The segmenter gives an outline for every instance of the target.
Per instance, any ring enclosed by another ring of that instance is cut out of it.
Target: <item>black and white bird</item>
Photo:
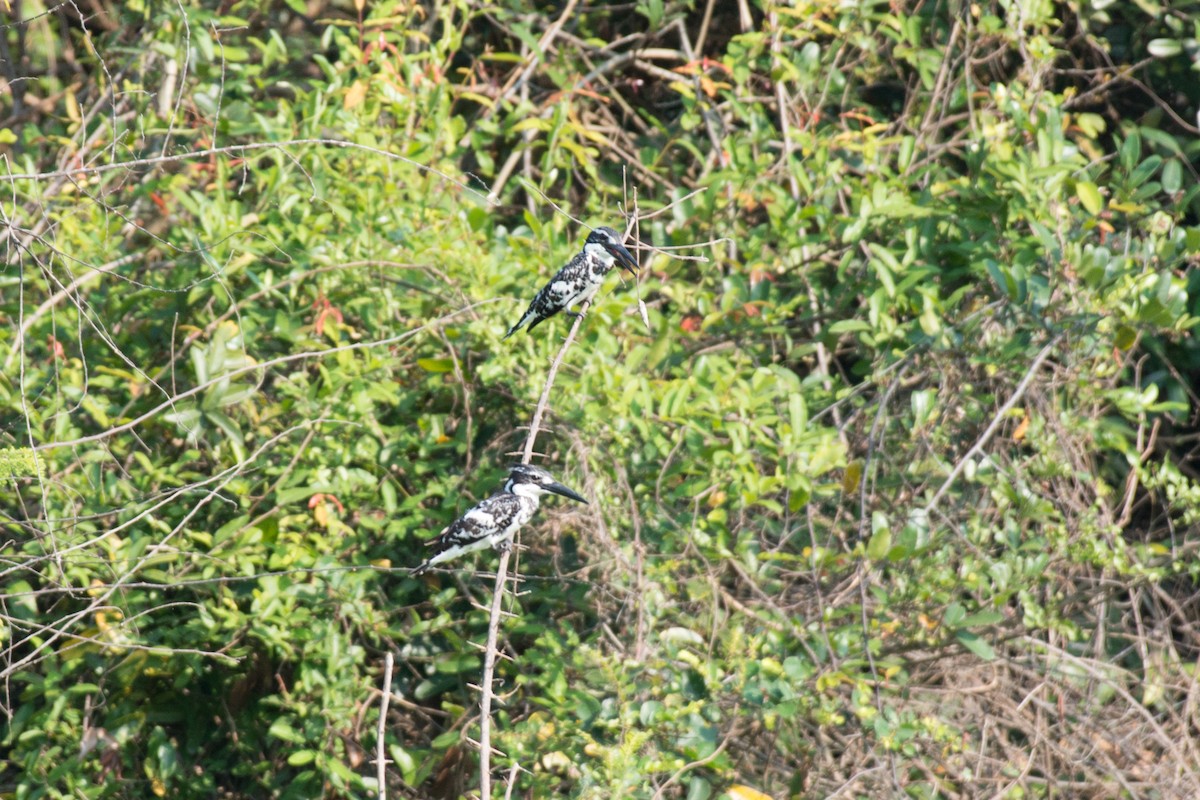
[[[553,493],[587,504],[586,500],[579,494],[558,482],[544,469],[526,463],[513,466],[501,491],[483,500],[446,528],[429,544],[435,548],[434,554],[413,571],[413,575],[421,574],[433,566],[461,555],[490,546],[501,551],[508,549],[516,531],[529,521],[539,506],[539,499],[542,494]]]
[[[574,256],[535,296],[524,315],[507,333],[504,338],[508,338],[526,325],[530,331],[542,321],[559,312],[591,299],[600,287],[609,271],[617,264],[633,273],[637,271],[637,262],[623,244],[621,234],[609,227],[599,227],[590,232],[582,251]]]

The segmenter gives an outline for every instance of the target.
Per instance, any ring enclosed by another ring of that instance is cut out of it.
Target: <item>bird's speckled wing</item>
[[[523,521],[522,516],[523,506],[521,498],[511,494],[502,493],[486,498],[448,526],[429,544],[435,552],[413,574],[419,574],[434,565],[489,546],[494,546]]]
[[[581,253],[573,257],[570,262],[559,270],[555,275],[535,296],[520,321],[509,330],[505,337],[507,338],[526,325],[530,331],[542,321],[573,305],[589,286],[589,271],[585,254]]]

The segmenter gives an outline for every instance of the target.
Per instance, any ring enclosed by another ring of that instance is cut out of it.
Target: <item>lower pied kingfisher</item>
[[[587,504],[583,496],[556,481],[544,468],[526,464],[514,465],[501,491],[483,500],[446,528],[429,544],[434,547],[434,554],[413,571],[413,575],[421,574],[433,566],[461,555],[490,546],[499,551],[508,550],[515,532],[529,521],[539,506],[539,499],[542,494],[553,493]]]
[[[571,306],[592,299],[609,271],[617,264],[633,273],[637,271],[637,262],[623,244],[621,234],[609,227],[599,227],[590,232],[582,251],[574,256],[535,296],[524,315],[507,333],[504,338],[508,338],[524,326],[531,330],[542,321]]]

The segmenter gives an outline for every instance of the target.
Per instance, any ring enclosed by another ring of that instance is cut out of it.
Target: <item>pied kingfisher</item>
[[[599,227],[590,232],[582,251],[574,256],[535,296],[524,315],[505,335],[505,340],[527,324],[530,331],[543,320],[574,305],[591,299],[599,288],[608,272],[617,264],[633,273],[637,272],[637,262],[623,244],[621,234],[609,227]]]
[[[539,495],[553,493],[587,504],[586,500],[576,492],[557,482],[549,472],[539,467],[526,464],[512,466],[508,478],[501,491],[483,500],[442,531],[437,538],[428,543],[435,548],[434,554],[413,571],[413,575],[419,575],[435,565],[464,554],[490,546],[500,551],[507,550],[516,531],[530,519],[539,506]]]

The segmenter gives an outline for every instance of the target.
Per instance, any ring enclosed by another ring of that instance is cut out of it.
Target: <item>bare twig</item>
[[[37,321],[47,313],[63,299],[80,289],[83,285],[92,281],[104,274],[124,265],[138,260],[144,257],[144,253],[131,253],[88,271],[78,276],[69,284],[53,294],[39,305],[30,315],[23,317],[16,336],[18,340],[23,338]],[[18,351],[15,347],[9,353],[4,363],[4,370],[9,370]]]
[[[582,321],[590,305],[590,301],[586,301],[580,308],[579,314],[575,319],[561,348],[552,362],[543,391],[532,418],[524,448],[522,459],[522,463],[530,463],[536,438],[549,401],[549,394],[566,352],[573,342]]]
[[[520,182],[528,189],[531,189],[560,214],[566,217],[582,227],[587,228],[591,231],[591,227],[565,210],[546,195],[541,189],[525,178],[519,178]]]
[[[687,194],[656,210],[644,214],[639,211],[636,215],[638,220],[641,221],[654,218],[671,210],[676,206],[685,202],[698,195],[707,191],[709,187],[702,187],[692,191]],[[714,244],[725,240],[719,239],[714,242]]]
[[[491,709],[493,697],[494,670],[498,646],[498,635],[504,587],[507,576],[507,568],[511,553],[511,548],[503,551],[498,564],[490,609],[487,642],[484,657],[484,670],[481,688],[480,713],[480,800],[490,800],[491,794]]]
[[[1022,398],[1042,365],[1065,334],[1060,332],[1051,339],[1036,356],[1011,396],[997,412],[988,426],[973,445],[955,465],[943,483],[925,507],[926,514],[931,514],[945,494],[962,473],[970,461],[979,453],[995,433],[1009,412]]]
[[[783,145],[780,161],[788,180],[790,195],[793,200],[799,200],[800,193],[792,158],[794,147],[791,136],[791,127],[789,117],[793,104],[789,100],[786,88],[786,81],[775,81],[775,95],[779,122]],[[774,61],[783,61],[782,30],[779,24],[778,13],[772,10],[769,15],[772,29],[771,52]]]
[[[578,4],[578,0],[569,0],[557,19],[549,25],[538,42],[536,50],[532,53],[528,65],[519,73],[515,73],[510,79],[508,84],[501,92],[494,105],[493,110],[500,107],[507,93],[515,86],[523,86],[544,58],[546,51],[550,49],[555,38]]]
[[[491,710],[494,694],[494,670],[498,649],[498,640],[502,601],[511,549],[502,552],[497,569],[490,609],[487,642],[485,650],[480,706],[480,800],[491,800]],[[522,463],[530,463],[536,438],[546,411],[554,381],[566,353],[573,342],[582,321],[590,305],[590,301],[583,304],[569,331],[566,339],[552,362],[542,393],[531,420],[523,452]]]
[[[684,774],[691,770],[705,765],[711,762],[721,755],[728,746],[737,730],[737,724],[731,724],[729,730],[723,738],[719,746],[711,753],[703,758],[692,761],[682,766],[659,787],[653,796],[653,800],[661,800],[668,788],[679,781]],[[732,716],[736,719],[739,707],[735,706]]]
[[[714,10],[715,0],[708,0],[702,19],[699,32],[694,46],[696,53],[703,54],[706,41]]]
[[[391,689],[393,665],[393,653],[389,650],[385,655],[383,689],[377,729],[376,758],[378,789],[378,800],[386,800],[386,752],[385,739],[386,721],[391,693]]]
[[[520,766],[519,763],[514,763],[510,769],[507,779],[504,800],[511,800],[512,795],[515,788],[517,774],[520,770]]]
[[[464,372],[455,348],[446,335],[444,330],[439,329],[439,335],[451,359],[455,378],[463,392],[463,411],[465,418],[465,441],[470,444],[473,440],[472,391],[465,377]],[[466,449],[465,459],[464,474],[469,474],[472,466],[472,449],[469,445]]]

